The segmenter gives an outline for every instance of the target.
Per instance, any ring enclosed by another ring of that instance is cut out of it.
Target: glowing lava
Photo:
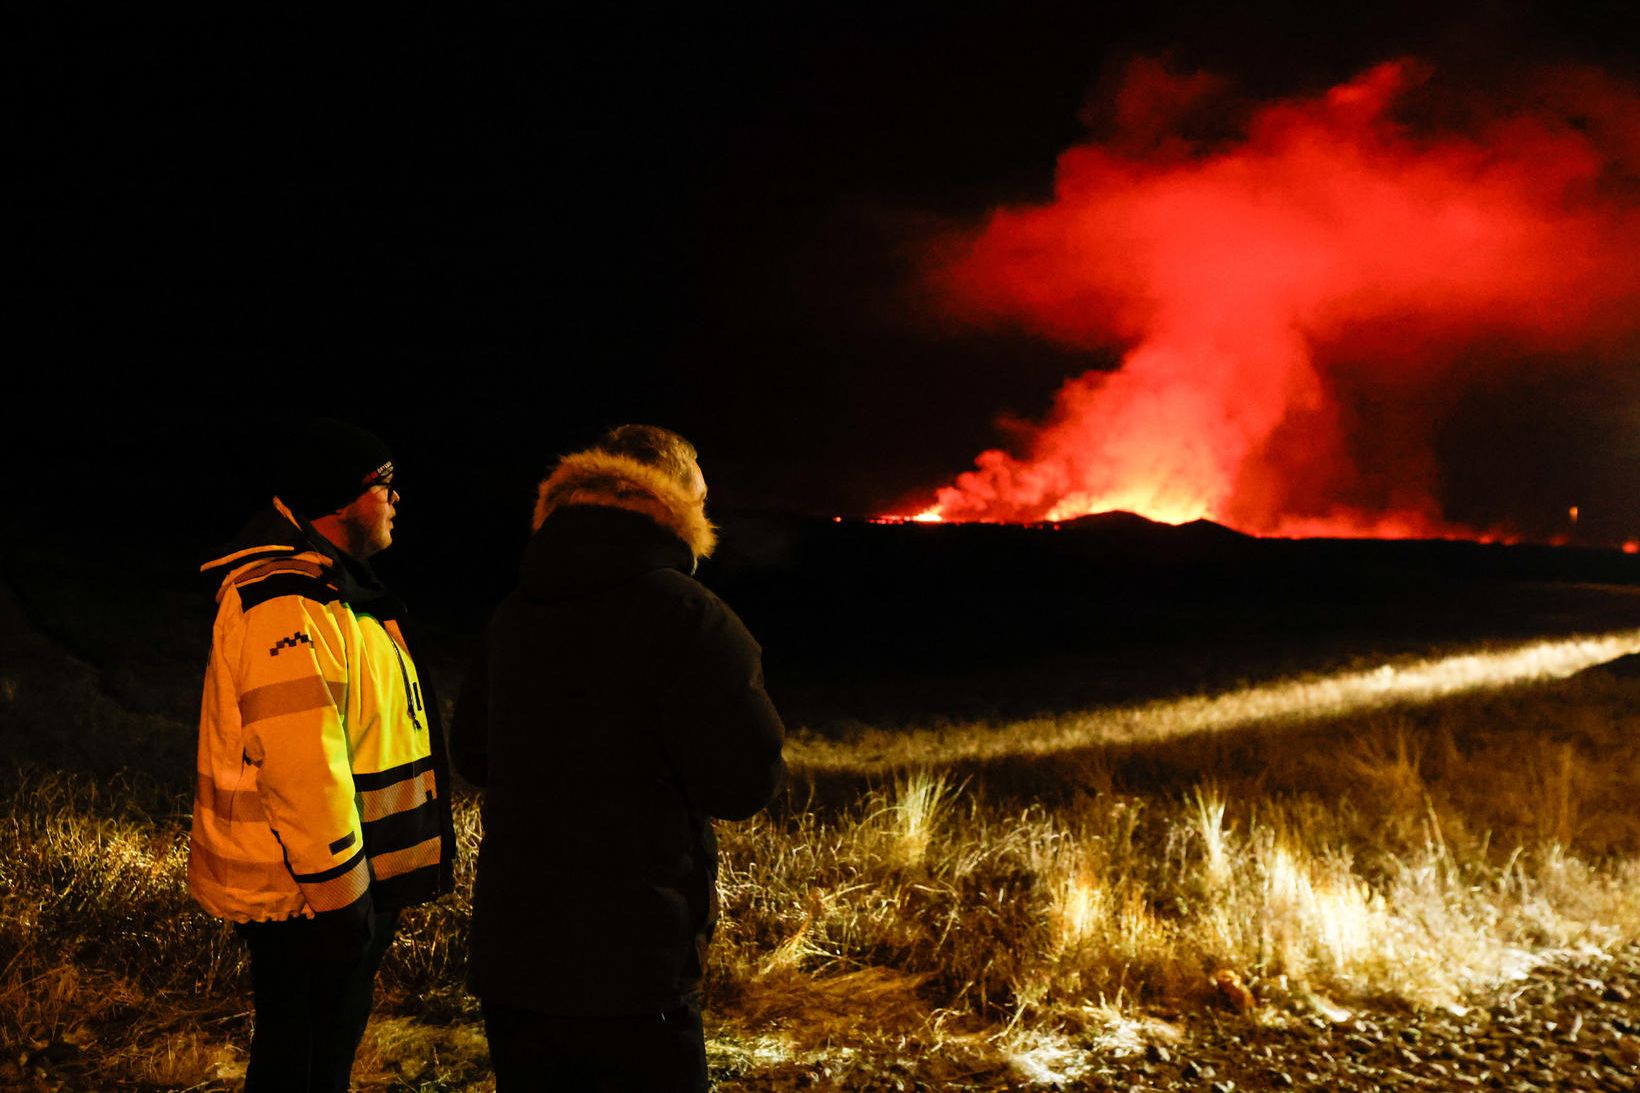
[[[1217,86],[1211,79],[1173,77],[1152,61],[1134,65],[1119,101],[1125,132],[1063,153],[1050,204],[996,210],[979,230],[946,249],[935,282],[953,314],[966,322],[1012,325],[1072,347],[1124,350],[1120,367],[1070,379],[1019,452],[985,451],[916,520],[1042,522],[1119,509],[1174,524],[1205,517],[1257,535],[1476,536],[1444,517],[1435,444],[1443,413],[1489,355],[1597,355],[1640,331],[1639,129],[1640,95],[1588,70],[1557,76],[1554,94],[1454,133],[1403,124],[1392,111],[1429,73],[1405,61],[1384,64],[1318,97],[1262,105],[1233,144],[1200,147],[1163,135],[1155,111],[1187,107]]]

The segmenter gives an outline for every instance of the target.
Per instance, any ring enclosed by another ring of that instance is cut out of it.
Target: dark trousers
[[[708,1093],[709,1087],[702,1023],[698,1006],[688,1006],[672,1012],[615,1017],[566,1017],[485,1003],[482,1008],[499,1093]]]
[[[235,930],[249,945],[254,1003],[254,1028],[244,1093],[347,1093],[355,1053],[371,1012],[375,974],[397,926],[397,910],[373,915],[371,940],[356,960],[339,961],[322,950],[312,919],[296,918],[280,922],[236,924]]]

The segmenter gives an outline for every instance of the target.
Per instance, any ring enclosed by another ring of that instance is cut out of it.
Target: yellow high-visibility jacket
[[[213,915],[241,922],[335,913],[360,920],[369,911],[421,903],[445,889],[453,847],[442,745],[423,699],[419,677],[395,620],[394,600],[359,563],[349,561],[275,499],[274,509],[246,530],[251,544],[205,564],[201,572],[222,574],[202,702],[188,878],[193,897]]]

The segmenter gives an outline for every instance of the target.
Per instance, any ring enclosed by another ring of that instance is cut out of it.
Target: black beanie
[[[278,472],[275,493],[295,514],[313,520],[345,507],[374,483],[393,476],[392,454],[384,441],[369,431],[337,419],[317,418],[308,423]]]

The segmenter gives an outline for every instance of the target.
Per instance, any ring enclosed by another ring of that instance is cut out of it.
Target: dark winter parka
[[[691,576],[696,555],[710,548],[710,524],[652,469],[621,457],[586,452],[563,460],[553,478],[585,486],[545,518],[527,549],[521,582],[497,610],[456,709],[451,749],[458,771],[486,790],[472,924],[470,983],[485,1002],[566,1015],[610,1015],[668,1011],[697,998],[716,913],[716,848],[710,818],[745,819],[769,803],[783,783],[782,723],[763,687],[760,648],[730,608]]]

